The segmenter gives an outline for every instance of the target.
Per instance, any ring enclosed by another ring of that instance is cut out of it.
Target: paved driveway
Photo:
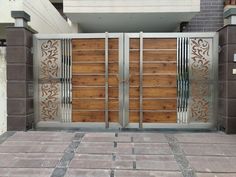
[[[207,177],[236,177],[236,135],[226,135],[222,133],[148,133],[128,133],[124,132],[112,133],[106,133],[56,132],[32,132],[18,132],[14,133],[10,132],[0,137],[0,176],[19,177],[47,177],[51,176],[56,177],[126,177]]]

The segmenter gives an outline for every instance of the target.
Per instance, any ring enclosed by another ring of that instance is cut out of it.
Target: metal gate
[[[84,127],[107,127],[117,128],[121,127],[140,128],[210,128],[215,126],[216,99],[217,95],[218,37],[217,33],[144,33],[125,33],[75,34],[43,35],[38,33],[34,38],[35,92],[35,106],[36,118],[39,126],[61,126]]]

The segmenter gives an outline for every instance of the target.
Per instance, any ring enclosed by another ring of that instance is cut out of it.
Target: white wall
[[[67,13],[142,13],[149,12],[147,13],[156,12],[199,12],[200,10],[200,0],[64,0],[63,2],[64,8],[64,12]]]
[[[6,48],[4,47],[0,47],[0,135],[6,131],[7,125],[7,115],[6,104],[7,100],[6,79],[6,62],[5,58]]]
[[[73,30],[75,30],[75,29],[71,27],[50,2],[49,0],[0,0],[0,23],[14,23],[14,19],[11,16],[11,11],[14,10],[23,10],[28,13],[31,17],[31,22],[30,20],[29,24],[32,28],[40,33],[65,33],[78,32]]]

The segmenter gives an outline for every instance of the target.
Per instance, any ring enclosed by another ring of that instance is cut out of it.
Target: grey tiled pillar
[[[219,30],[219,42],[221,49],[219,57],[219,93],[218,110],[219,122],[220,128],[225,130],[226,133],[236,133],[236,74],[233,74],[233,69],[236,69],[236,61],[234,61],[234,57],[236,60],[236,25],[228,25]]]
[[[33,102],[33,59],[31,51],[32,45],[32,36],[33,32],[27,26],[27,21],[29,21],[29,16],[25,12],[19,11],[21,12],[12,13],[12,15],[16,20],[15,27],[8,27],[7,30],[7,111],[8,115],[7,120],[7,130],[21,130],[23,131],[31,128],[34,119]]]

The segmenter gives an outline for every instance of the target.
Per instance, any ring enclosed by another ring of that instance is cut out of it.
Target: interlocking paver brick
[[[187,158],[191,166],[198,172],[203,172],[220,173],[236,173],[236,157],[230,157],[212,156],[187,156]]]
[[[53,168],[0,168],[0,176],[3,177],[1,176],[8,177],[50,177],[53,170]]]
[[[197,177],[236,177],[236,173],[231,173],[233,174],[229,173],[197,173],[197,175],[196,173]]]
[[[177,161],[154,161],[144,160],[140,160],[136,162],[136,169],[141,170],[152,170],[169,171],[177,171],[179,170],[178,165],[176,162]]]
[[[161,171],[163,172],[157,171],[122,171],[118,170],[116,171],[115,172],[115,177],[183,177],[181,173],[179,172],[165,172]]]
[[[66,173],[65,177],[110,177],[110,172],[111,174],[110,170],[101,170],[95,169],[97,170],[88,169],[90,170],[82,169],[68,169],[67,173]]]
[[[186,155],[195,155],[202,156],[207,155],[220,156],[236,156],[236,144],[201,144],[181,144],[181,146]]]

